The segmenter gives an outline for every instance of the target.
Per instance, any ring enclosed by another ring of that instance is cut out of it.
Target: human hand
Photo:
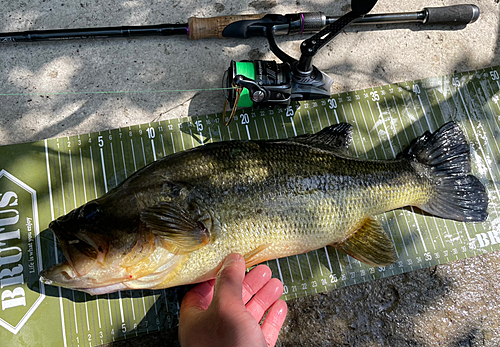
[[[256,347],[275,346],[278,335],[286,317],[287,307],[285,301],[279,299],[283,291],[283,284],[277,279],[271,279],[271,270],[265,265],[258,266],[245,275],[245,260],[240,254],[231,254],[226,258],[216,279],[200,284],[186,293],[181,305],[179,327],[179,339],[182,347],[209,347],[213,346],[222,347]],[[258,325],[267,309],[270,309],[262,325]]]

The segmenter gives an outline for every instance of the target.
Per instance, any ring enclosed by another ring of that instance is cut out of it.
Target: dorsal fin
[[[295,137],[291,139],[293,141],[312,145],[318,147],[326,148],[334,150],[347,150],[352,140],[352,125],[348,123],[342,123],[334,125],[325,128],[317,133],[313,134],[308,134]]]

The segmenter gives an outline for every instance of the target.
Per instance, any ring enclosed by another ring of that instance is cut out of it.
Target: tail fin
[[[424,165],[413,165],[418,173],[426,176],[435,184],[436,194],[425,204],[418,207],[429,213],[443,218],[468,222],[483,222],[487,217],[488,197],[484,186],[475,176],[471,175],[470,148],[462,131],[455,123],[449,122],[433,133],[426,132],[412,143],[402,154],[404,158]]]

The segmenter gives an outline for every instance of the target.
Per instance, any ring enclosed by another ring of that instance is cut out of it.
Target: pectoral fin
[[[367,218],[358,230],[355,231],[351,236],[344,240],[344,241],[332,244],[333,247],[343,251],[358,260],[372,266],[386,266],[395,262],[397,258],[393,243],[384,230],[378,221],[373,218]]]
[[[203,223],[193,219],[187,210],[172,202],[163,202],[153,206],[149,207],[141,211],[141,221],[154,231],[152,232],[162,237],[168,242],[176,246],[185,252],[190,252],[196,250],[210,242],[210,233]]]

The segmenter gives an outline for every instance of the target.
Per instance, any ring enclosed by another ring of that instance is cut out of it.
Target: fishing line
[[[0,96],[35,96],[58,95],[73,95],[96,94],[115,94],[154,93],[182,92],[201,91],[213,91],[233,89],[232,87],[221,87],[219,88],[211,88],[189,89],[178,89],[156,90],[130,91],[96,91],[74,92],[50,92],[46,93],[42,92],[34,93],[0,93]]]

